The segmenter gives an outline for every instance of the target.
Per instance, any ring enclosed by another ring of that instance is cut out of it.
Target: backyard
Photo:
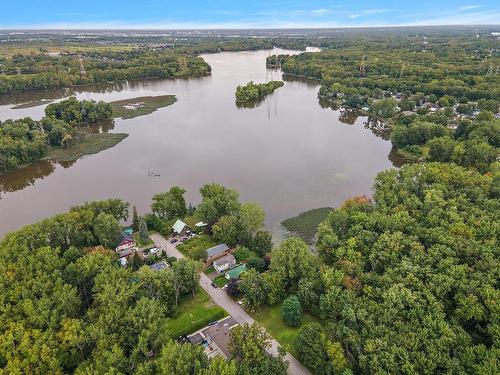
[[[193,238],[188,240],[183,243],[178,245],[177,249],[182,252],[185,256],[196,260],[200,260],[205,258],[207,249],[214,246],[218,244],[212,237],[206,234],[200,234]]]
[[[198,290],[194,298],[188,297],[182,301],[179,307],[180,312],[178,316],[174,318],[170,318],[167,323],[171,338],[178,338],[179,336],[189,334],[202,328],[212,321],[218,320],[227,315],[227,313],[220,307],[214,304],[214,303],[208,294],[203,290]]]
[[[272,335],[286,351],[291,353],[293,356],[297,357],[295,346],[295,343],[300,327],[290,327],[283,322],[281,312],[281,303],[273,306],[263,306],[258,312],[252,313],[248,312],[255,320],[266,328],[270,335]],[[303,313],[302,325],[313,322],[317,322],[320,320],[308,313]]]

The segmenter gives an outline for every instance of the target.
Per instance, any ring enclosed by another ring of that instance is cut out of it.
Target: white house
[[[219,273],[221,273],[235,266],[236,265],[236,261],[235,257],[231,254],[229,254],[218,259],[213,262],[214,269]]]

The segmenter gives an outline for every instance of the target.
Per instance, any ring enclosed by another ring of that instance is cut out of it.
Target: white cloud
[[[484,6],[482,5],[463,5],[465,6],[460,6],[458,9],[462,11],[469,10],[471,10],[481,8]]]
[[[330,9],[316,9],[311,11],[311,14],[318,15],[322,15],[327,14],[331,12]]]

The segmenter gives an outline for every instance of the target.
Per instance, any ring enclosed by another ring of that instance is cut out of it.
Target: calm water
[[[17,103],[46,99],[56,99],[75,94],[78,98],[110,101],[148,95],[176,94],[178,101],[172,106],[161,109],[150,115],[127,120],[116,120],[113,132],[124,132],[131,135],[114,148],[62,165],[44,161],[0,178],[0,236],[9,231],[51,215],[68,210],[72,206],[87,201],[118,197],[130,202],[142,212],[148,211],[151,198],[155,193],[168,190],[172,185],[181,185],[187,189],[186,199],[196,205],[199,201],[198,188],[204,183],[215,182],[234,188],[240,192],[243,201],[257,201],[267,212],[266,226],[277,235],[281,234],[279,221],[311,208],[338,205],[347,198],[357,195],[370,194],[374,176],[379,172],[393,165],[390,159],[391,144],[378,134],[376,125],[371,130],[366,118],[322,107],[317,100],[318,83],[290,80],[256,107],[249,109],[237,108],[234,101],[234,88],[251,80],[258,82],[281,78],[281,72],[265,69],[266,51],[211,54],[204,57],[213,69],[212,76],[198,79],[145,81],[94,87],[25,94],[0,98],[0,120],[30,116],[39,120],[43,115],[44,106],[21,109],[11,109]],[[149,177],[148,172],[155,172],[160,177]]]

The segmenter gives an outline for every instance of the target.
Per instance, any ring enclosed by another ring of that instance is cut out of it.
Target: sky
[[[0,29],[7,29],[130,29],[255,28],[363,27],[373,26],[487,24],[500,24],[500,0],[461,1],[451,0],[421,0],[417,1],[389,0],[370,1],[362,0],[178,0],[88,0],[83,1],[69,0],[2,0],[0,11]]]

